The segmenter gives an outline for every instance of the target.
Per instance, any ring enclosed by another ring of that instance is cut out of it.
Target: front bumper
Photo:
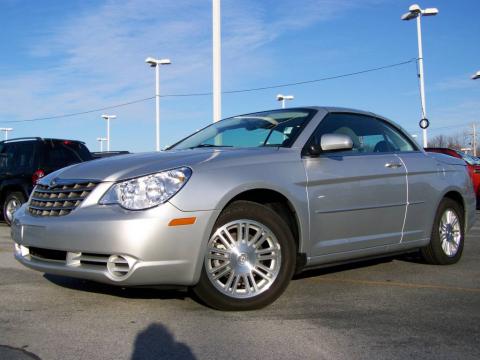
[[[66,216],[36,217],[29,214],[25,205],[17,211],[11,229],[11,236],[15,243],[15,258],[27,267],[43,272],[87,279],[105,283],[127,286],[148,285],[192,285],[197,283],[201,272],[206,245],[215,221],[219,214],[217,210],[205,211],[183,212],[168,202],[155,208],[144,211],[127,211],[118,206],[102,206],[95,204],[81,206]],[[173,226],[168,225],[173,218],[195,217],[196,221],[193,225]],[[122,266],[121,272],[115,271],[117,265]]]

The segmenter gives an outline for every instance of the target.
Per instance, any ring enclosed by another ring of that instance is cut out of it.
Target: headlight
[[[167,201],[181,189],[191,176],[192,172],[190,168],[184,167],[176,169],[170,170],[124,181],[114,184],[104,195],[99,203],[103,205],[114,204],[118,204],[127,209],[132,210],[140,210],[152,208]]]

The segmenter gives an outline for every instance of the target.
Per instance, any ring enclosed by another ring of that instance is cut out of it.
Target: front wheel
[[[24,195],[20,192],[11,192],[6,196],[3,207],[3,214],[5,222],[10,226],[13,219],[13,215],[15,211],[19,209],[23,203],[25,203],[26,200]]]
[[[200,281],[194,289],[195,293],[208,305],[219,310],[251,310],[263,307],[271,303],[278,298],[287,286],[294,272],[296,248],[292,234],[285,222],[277,213],[268,207],[257,203],[246,201],[236,201],[227,207],[220,215],[215,225],[207,246]]]
[[[464,220],[463,209],[458,203],[453,200],[448,198],[444,198],[438,208],[434,222],[429,245],[421,249],[421,254],[425,261],[431,264],[440,265],[446,265],[458,262],[462,254],[464,243]]]

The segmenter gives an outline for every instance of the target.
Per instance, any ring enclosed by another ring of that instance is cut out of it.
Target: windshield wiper
[[[234,147],[230,145],[223,145],[207,144],[200,144],[189,148],[192,149],[199,148],[203,148],[220,147]]]

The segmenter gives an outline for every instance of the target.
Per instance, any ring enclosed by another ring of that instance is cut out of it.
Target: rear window
[[[36,142],[32,141],[22,141],[18,142],[2,144],[0,147],[0,171],[4,172],[15,173],[21,171],[31,171],[35,167],[36,153]]]
[[[92,157],[88,149],[82,143],[69,141],[50,141],[46,143],[45,159],[45,163],[49,166],[55,168],[61,168],[73,164],[85,161],[91,160]]]

